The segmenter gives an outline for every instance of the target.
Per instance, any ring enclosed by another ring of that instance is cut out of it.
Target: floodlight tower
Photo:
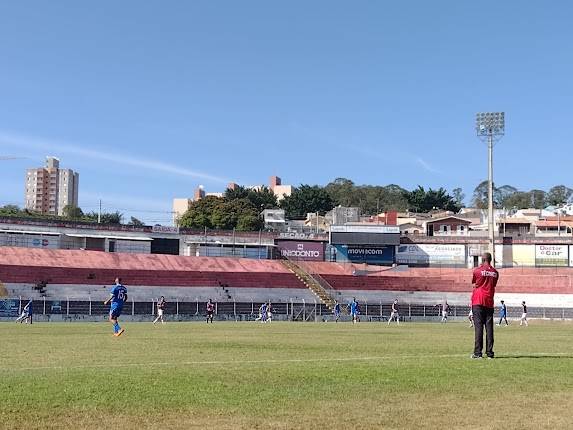
[[[493,200],[493,147],[496,142],[501,139],[505,132],[505,116],[504,112],[489,112],[485,113],[480,113],[476,114],[476,132],[479,139],[487,142],[488,147],[488,220],[489,250],[492,255],[493,264],[495,264],[495,226]]]

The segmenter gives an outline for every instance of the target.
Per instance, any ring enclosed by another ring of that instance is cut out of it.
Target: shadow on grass
[[[553,355],[549,354],[545,355],[527,355],[523,354],[525,355],[512,355],[496,356],[494,360],[512,359],[573,359],[573,355],[558,355],[560,354]]]

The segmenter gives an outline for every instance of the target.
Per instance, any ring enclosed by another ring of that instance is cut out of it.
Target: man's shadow
[[[525,354],[521,355],[510,355],[496,356],[494,360],[500,360],[504,359],[508,360],[513,359],[573,359],[573,355],[563,355],[557,354],[553,355],[549,354],[545,355],[530,355]]]

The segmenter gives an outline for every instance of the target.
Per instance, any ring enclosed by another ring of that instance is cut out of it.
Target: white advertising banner
[[[396,260],[397,264],[420,265],[453,265],[466,266],[466,249],[465,245],[421,244],[397,245]]]
[[[569,264],[569,245],[536,245],[535,250],[535,258],[537,266],[552,266],[567,267]]]

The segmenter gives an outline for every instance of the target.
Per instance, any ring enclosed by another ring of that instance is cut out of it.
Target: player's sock
[[[120,329],[120,327],[118,323],[119,322],[115,322],[113,326],[114,329],[114,333],[118,333]]]

